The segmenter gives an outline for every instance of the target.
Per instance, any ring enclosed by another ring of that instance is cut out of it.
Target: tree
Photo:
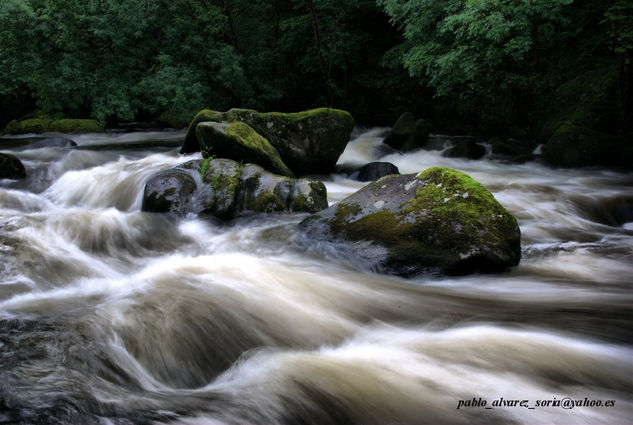
[[[465,115],[470,111],[481,111],[476,118],[492,123],[523,122],[542,92],[554,83],[547,76],[547,64],[543,59],[550,57],[560,39],[560,28],[568,22],[563,11],[573,0],[378,0],[392,20],[403,32],[406,41],[399,47],[401,61],[412,76],[433,87],[437,96],[447,101],[458,99],[454,107]]]

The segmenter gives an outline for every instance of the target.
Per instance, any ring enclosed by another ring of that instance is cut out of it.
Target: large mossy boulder
[[[629,168],[633,167],[633,140],[627,137],[611,135],[569,123],[562,124],[543,147],[542,156],[549,163],[556,166],[568,167],[591,166],[597,165],[606,166],[620,166]]]
[[[328,207],[326,187],[322,182],[308,179],[296,179],[270,173],[255,164],[242,164],[232,160],[223,158],[213,159],[209,158],[205,160],[195,160],[182,164],[174,169],[159,173],[147,181],[142,208],[144,211],[165,212],[180,216],[188,212],[206,214],[225,220],[256,213],[287,212],[304,212],[313,213]]]
[[[332,172],[337,161],[348,142],[354,126],[354,120],[350,114],[342,110],[327,108],[319,108],[312,110],[294,113],[285,113],[273,112],[261,113],[253,110],[241,109],[232,109],[226,112],[203,110],[196,115],[190,124],[181,153],[189,153],[199,151],[200,146],[196,133],[196,128],[199,123],[205,121],[224,122],[234,122],[239,121],[247,124],[267,140],[279,153],[283,161],[295,175],[324,174]]]
[[[0,179],[20,179],[26,177],[26,171],[24,166],[20,160],[15,156],[11,154],[4,153],[0,153]]]
[[[153,176],[147,181],[144,189],[143,200],[141,210],[147,212],[168,213],[177,216],[183,216],[192,209],[190,207],[193,201],[193,195],[197,188],[197,183],[193,176],[185,170],[181,169],[171,169],[160,172]]]
[[[602,132],[610,132],[630,124],[630,117],[626,117],[622,112],[622,106],[618,95],[620,76],[617,64],[580,73],[554,90],[551,95],[553,107],[543,110],[544,116],[537,130],[537,138],[543,142],[549,140],[560,127],[566,123],[587,127]]]
[[[290,177],[295,177],[292,172],[281,159],[277,150],[262,136],[247,124],[240,122],[223,123],[213,122],[201,122],[196,127],[196,135],[199,142],[203,158],[214,157],[224,158],[256,164],[271,172]]]
[[[514,216],[498,203],[490,192],[470,177],[458,171],[441,167],[434,167],[418,174],[386,176],[371,183],[352,195],[329,208],[307,218],[300,223],[300,227],[309,239],[324,240],[343,245],[348,253],[354,253],[382,272],[404,276],[415,275],[426,271],[459,275],[479,271],[490,272],[499,271],[518,264],[521,256],[520,239],[520,229]]]

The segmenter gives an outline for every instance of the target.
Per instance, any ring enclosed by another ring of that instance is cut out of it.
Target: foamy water
[[[424,275],[406,279],[376,274],[326,244],[304,245],[294,227],[307,215],[273,214],[242,218],[224,225],[195,215],[180,219],[139,212],[144,183],[153,174],[199,156],[178,156],[177,149],[113,147],[102,150],[53,148],[34,150],[9,149],[24,161],[30,177],[23,181],[2,180],[0,190],[0,423],[165,424],[626,424],[633,420],[633,355],[631,326],[633,245],[633,175],[598,169],[558,170],[536,163],[515,165],[487,159],[476,161],[441,157],[441,151],[390,152],[380,146],[385,129],[359,131],[338,162],[359,165],[378,159],[396,164],[402,173],[415,173],[437,164],[458,169],[480,181],[517,217],[522,233],[523,258],[519,267],[500,274],[444,278]],[[79,145],[120,144],[181,138],[183,133],[80,136]],[[324,176],[330,203],[338,202],[364,185],[340,175]],[[528,401],[524,406],[493,406],[503,400]],[[563,400],[579,401],[580,405],[562,408]]]

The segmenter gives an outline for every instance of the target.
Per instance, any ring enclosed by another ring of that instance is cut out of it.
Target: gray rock
[[[256,213],[285,212],[306,212],[313,213],[328,207],[326,187],[322,182],[309,179],[296,179],[270,173],[255,164],[241,164],[231,159],[223,159],[192,160],[171,170],[159,173],[151,178],[146,185],[143,204],[143,211],[165,212],[180,216],[188,212],[207,214],[225,220]]]
[[[519,227],[515,218],[495,200],[491,193],[470,177],[458,171],[441,167],[434,167],[416,175],[390,175],[377,180],[335,205],[303,220],[299,227],[309,239],[325,241],[344,245],[347,255],[355,255],[382,272],[404,276],[410,276],[426,271],[460,275],[480,271],[495,272],[517,265],[521,256]]]
[[[458,158],[479,159],[485,155],[486,151],[485,147],[480,144],[477,139],[463,138],[454,141],[455,145],[442,154],[447,157]]]
[[[387,162],[371,162],[361,167],[357,172],[352,174],[351,177],[358,181],[366,182],[367,181],[373,181],[381,177],[392,174],[400,174],[398,168],[394,164]]]
[[[329,108],[320,108],[307,111],[292,113],[283,113],[273,112],[261,113],[253,110],[239,109],[232,109],[226,112],[219,112],[208,110],[202,110],[195,116],[190,125],[182,148],[181,153],[188,153],[200,150],[200,144],[196,136],[196,128],[199,123],[207,121],[220,122],[234,122],[239,121],[247,124],[267,140],[279,153],[282,160],[295,175],[326,174],[333,171],[337,161],[348,142],[354,126],[354,120],[350,114],[341,110]]]
[[[142,210],[147,212],[168,213],[177,216],[183,216],[188,212],[190,212],[188,208],[192,201],[192,197],[197,188],[197,183],[193,176],[185,170],[175,168],[158,173],[150,178],[145,185],[143,197]]]

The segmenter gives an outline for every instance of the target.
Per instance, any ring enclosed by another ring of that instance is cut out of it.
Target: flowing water
[[[633,421],[633,268],[633,175],[598,169],[557,170],[536,163],[510,164],[488,158],[478,161],[444,158],[438,150],[399,154],[379,147],[384,129],[359,130],[338,163],[360,165],[382,156],[407,174],[440,164],[462,170],[484,184],[518,219],[522,233],[522,261],[518,267],[500,274],[459,277],[419,276],[410,280],[377,274],[328,245],[305,243],[294,228],[306,215],[275,214],[246,217],[226,224],[193,215],[180,219],[139,212],[144,183],[150,175],[199,156],[180,156],[173,144],[183,138],[182,132],[87,135],[75,138],[81,149],[55,148],[24,150],[24,139],[2,140],[2,149],[21,158],[30,176],[24,181],[0,180],[0,423],[27,424],[622,424]],[[331,203],[337,202],[364,185],[336,174],[324,177]]]

